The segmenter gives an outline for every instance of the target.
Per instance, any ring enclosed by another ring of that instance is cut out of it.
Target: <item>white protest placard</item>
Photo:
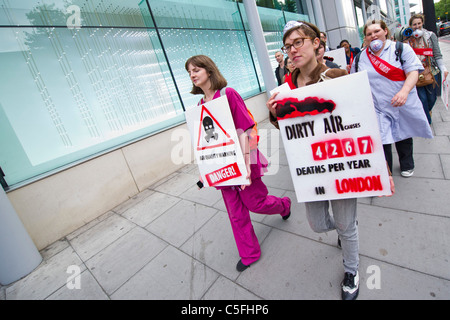
[[[212,187],[236,185],[246,185],[250,182],[246,178],[247,172],[240,144],[226,95],[198,106],[190,109],[185,112],[186,119],[190,134],[194,150],[194,154],[204,185]]]
[[[277,93],[284,92],[289,92],[291,90],[288,83],[283,83],[283,84],[271,90],[270,93],[271,97],[274,93],[279,92]]]
[[[344,48],[340,48],[338,49],[327,51],[324,53],[324,57],[329,57],[333,58],[333,61],[331,61],[335,63],[342,69],[346,69],[347,65],[347,62],[345,54],[345,50]]]
[[[448,110],[449,96],[449,85],[447,80],[443,81],[442,80],[441,87],[441,98],[443,102],[446,109]]]
[[[288,93],[282,91],[277,97],[277,115],[281,134],[298,202],[303,202],[349,198],[387,195],[391,195],[389,176],[371,93],[367,71],[356,73],[293,90]]]

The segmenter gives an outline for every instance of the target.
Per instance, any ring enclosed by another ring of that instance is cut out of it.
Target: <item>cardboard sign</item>
[[[367,72],[363,71],[287,92],[281,91],[277,97],[277,114],[280,129],[298,202],[303,202],[349,198],[387,195],[391,194],[388,172],[371,93]]]
[[[245,162],[239,142],[239,139],[234,124],[227,98],[223,96],[196,107],[190,109],[185,112],[186,119],[194,149],[194,154],[204,185],[212,187],[238,185],[245,185],[250,182],[246,179],[247,173]]]
[[[324,57],[329,57],[333,58],[333,62],[337,64],[341,69],[346,69],[347,65],[345,53],[345,49],[344,48],[340,48],[338,49],[327,51],[324,53]]]

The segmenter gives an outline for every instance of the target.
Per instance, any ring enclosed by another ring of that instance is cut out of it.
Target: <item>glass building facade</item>
[[[10,188],[22,185],[184,122],[184,111],[197,104],[199,97],[190,94],[192,86],[184,65],[188,57],[198,54],[208,55],[215,61],[231,87],[235,88],[245,98],[263,92],[265,88],[243,4],[232,1],[186,0],[143,0],[60,0],[22,1],[0,0],[0,166]],[[269,55],[275,68],[274,54],[282,45],[281,30],[287,20],[309,20],[308,15],[258,7]]]

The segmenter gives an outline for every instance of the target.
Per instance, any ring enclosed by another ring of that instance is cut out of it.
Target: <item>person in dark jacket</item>
[[[348,40],[342,40],[339,45],[339,48],[344,48],[345,50],[345,54],[347,62],[347,72],[350,72],[350,69],[353,63],[353,61],[356,56],[361,50],[358,48],[353,48],[350,44]]]
[[[284,75],[288,73],[288,69],[286,67],[283,53],[281,51],[277,51],[275,54],[275,58],[279,65],[278,66],[275,71],[275,74],[277,81],[279,87],[283,82]]]

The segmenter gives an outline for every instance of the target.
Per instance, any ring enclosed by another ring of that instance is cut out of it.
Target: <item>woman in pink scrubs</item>
[[[216,65],[208,56],[198,55],[190,58],[186,61],[185,66],[193,84],[192,94],[204,94],[201,103],[205,103],[219,97],[224,87],[236,130],[239,134],[239,140],[245,160],[250,181],[249,185],[223,187],[217,187],[222,193],[241,260],[235,265],[238,271],[243,271],[260,258],[261,250],[251,222],[249,211],[262,214],[280,214],[285,221],[290,215],[291,200],[287,197],[281,198],[269,195],[267,188],[261,179],[267,167],[267,161],[263,154],[256,148],[249,148],[253,143],[248,139],[257,139],[257,137],[249,138],[249,134],[255,123],[248,113],[247,108],[242,98],[237,91],[231,88],[226,88],[227,82],[220,72]]]

